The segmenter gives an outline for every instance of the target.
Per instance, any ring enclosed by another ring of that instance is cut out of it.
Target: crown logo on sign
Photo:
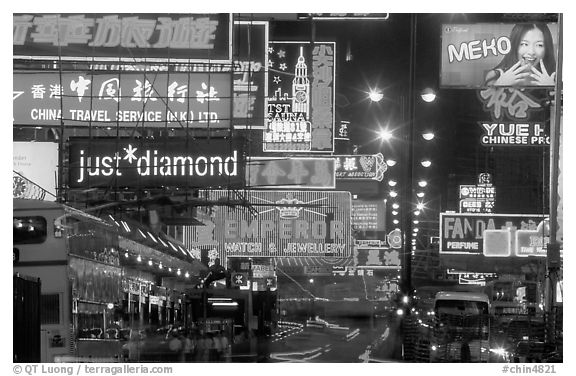
[[[277,208],[280,214],[280,218],[289,219],[294,219],[299,217],[302,207],[298,207],[299,204],[305,203],[293,197],[293,196],[290,192],[286,197],[276,201],[276,204],[283,205],[275,207]]]

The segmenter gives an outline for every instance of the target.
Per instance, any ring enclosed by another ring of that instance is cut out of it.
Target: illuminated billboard
[[[270,42],[268,52],[269,89],[268,94],[268,114],[263,139],[263,152],[334,152],[335,82],[335,42]]]
[[[401,268],[400,251],[396,249],[392,249],[384,247],[354,247],[354,265],[358,267],[368,267],[374,269],[396,269]]]
[[[212,208],[211,220],[214,224],[212,231],[215,241],[215,247],[223,261],[229,256],[244,257],[332,257],[341,258],[350,256],[352,251],[352,241],[350,220],[351,196],[349,192],[331,191],[287,191],[283,190],[267,191],[248,190],[242,192],[251,207],[236,207],[232,209],[226,206],[216,206]],[[211,200],[224,200],[230,195],[228,190],[211,190],[201,193]]]
[[[493,186],[491,173],[482,173],[478,175],[478,181],[476,185],[460,185],[459,190],[459,203],[460,213],[492,213],[494,208],[496,196],[496,187]]]
[[[548,216],[538,215],[488,214],[440,213],[440,255],[482,255],[486,257],[527,257],[531,256],[546,257],[546,252],[545,246],[548,242],[549,236],[545,229],[545,222]]]
[[[245,160],[243,139],[219,139],[215,138],[199,140],[165,139],[103,138],[71,138],[69,145],[69,179],[68,184],[71,188],[106,187],[113,186],[138,188],[172,186],[185,187],[217,187],[221,186],[232,187],[242,187],[244,183],[244,172]]]
[[[100,61],[156,62],[160,61],[183,62],[202,61],[231,62],[232,56],[231,40],[232,34],[232,17],[229,13],[211,14],[165,14],[159,13],[117,14],[13,14],[13,58],[53,60]]]
[[[59,126],[63,123],[68,126],[138,127],[199,128],[229,128],[231,115],[231,77],[229,73],[178,73],[124,72],[118,73],[81,71],[61,73],[55,71],[46,73],[16,72],[13,76],[13,124],[26,125],[48,125]]]
[[[331,158],[304,158],[300,157],[280,158],[268,157],[270,158],[254,157],[248,161],[246,168],[246,178],[247,186],[251,188],[274,188],[331,189],[335,189],[335,161]]]
[[[509,87],[513,86],[534,87],[554,87],[557,53],[557,45],[558,25],[554,23],[532,23],[510,24],[477,23],[475,24],[443,24],[441,34],[442,41],[440,83],[441,87],[450,88],[480,88],[490,86]]]
[[[384,231],[385,229],[386,203],[382,200],[374,200],[370,201],[364,200],[352,200],[352,226],[355,230],[364,231]]]
[[[334,156],[336,163],[336,178],[339,180],[371,180],[382,181],[384,174],[387,169],[387,165],[382,154],[378,153],[373,155],[340,155]]]
[[[480,140],[482,146],[531,146],[550,145],[550,138],[546,131],[544,124],[531,122],[521,123],[514,123],[508,122],[504,123],[484,122],[477,122],[483,131]]]

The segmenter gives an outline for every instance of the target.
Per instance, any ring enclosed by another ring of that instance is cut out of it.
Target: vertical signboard
[[[223,260],[230,256],[239,257],[333,257],[340,258],[350,256],[352,243],[350,222],[351,196],[349,192],[329,191],[252,191],[244,191],[249,207],[237,206],[233,209],[226,206],[215,206],[212,210],[211,219],[215,225],[213,229],[214,237],[217,243],[215,247]],[[230,192],[224,190],[213,190],[203,193],[211,200],[220,200],[224,203]]]
[[[164,14],[160,13],[140,14],[13,14],[13,58],[55,60],[85,60],[143,62],[156,62],[160,61],[185,62],[200,61],[231,62],[232,15],[227,13],[215,14]]]
[[[263,140],[263,151],[268,152],[334,152],[335,66],[335,42],[270,42],[268,51],[269,81],[268,115]]]
[[[483,173],[478,175],[478,183],[475,185],[460,185],[459,193],[460,205],[460,213],[492,213],[494,208],[496,193],[496,188],[493,186],[491,174],[487,173]]]
[[[13,177],[13,198],[31,198],[49,200],[53,200],[56,196],[56,184],[58,172],[58,144],[53,142],[13,142],[13,171],[17,173]],[[36,187],[38,187],[50,194],[47,195]]]
[[[267,67],[268,55],[267,51],[268,45],[269,26],[268,22],[258,21],[240,21],[234,23],[233,47],[234,73],[233,126],[238,129],[264,129],[264,124],[266,117],[266,101],[268,94],[268,80]]]

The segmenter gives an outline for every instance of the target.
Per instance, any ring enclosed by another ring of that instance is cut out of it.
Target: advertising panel
[[[331,158],[301,158],[297,157],[285,158],[261,158],[255,157],[249,159],[246,170],[246,179],[247,183],[250,188],[292,188],[315,189],[321,188],[328,189],[335,189],[335,161]]]
[[[335,42],[270,42],[268,52],[269,91],[266,127],[263,138],[263,152],[334,152],[335,80]]]
[[[460,185],[459,190],[459,207],[461,213],[492,213],[494,208],[496,193],[496,189],[492,183],[492,175],[488,173],[482,173],[478,175],[478,181],[476,185]]]
[[[55,60],[106,60],[135,62],[180,61],[184,62],[199,61],[220,61],[231,62],[232,19],[231,14],[163,14],[153,13],[131,14],[13,14],[13,58]]]
[[[546,256],[545,246],[548,242],[549,236],[545,229],[545,221],[547,216],[540,215],[486,214],[440,213],[440,254],[449,255],[453,254],[468,255],[483,255],[487,257],[511,257]]]
[[[242,139],[206,139],[202,140],[110,138],[71,138],[69,146],[69,184],[71,188],[103,187],[111,186],[140,188],[168,186],[190,187],[233,186],[240,187],[244,186],[244,144]]]
[[[336,178],[339,180],[370,180],[383,181],[384,172],[387,170],[387,165],[382,154],[379,153],[374,155],[341,155],[335,156],[336,164]]]
[[[55,201],[58,171],[58,144],[53,142],[13,142],[13,171],[17,173],[13,178],[13,198],[31,198]],[[33,184],[41,188],[49,194],[47,195],[34,187]]]
[[[237,207],[232,209],[225,206],[216,206],[212,208],[213,233],[217,243],[215,247],[223,261],[229,256],[248,257],[303,257],[307,256],[322,257],[346,257],[351,255],[352,242],[350,221],[351,197],[349,192],[327,191],[261,191],[252,190],[243,192],[252,208]],[[204,193],[211,200],[224,199],[230,193],[225,190],[211,190]]]
[[[124,72],[118,73],[81,71],[60,73],[55,71],[47,73],[34,73],[14,72],[13,77],[13,124],[30,125],[47,125],[60,126],[62,120],[66,126],[99,126],[193,128],[226,128],[230,127],[231,109],[231,75],[227,73],[178,73]]]
[[[352,225],[353,229],[361,231],[384,231],[385,228],[386,203],[382,200],[374,200],[370,201],[362,200],[352,200]]]
[[[441,37],[442,41],[440,83],[441,87],[450,88],[480,88],[488,86],[497,86],[508,87],[518,85],[526,87],[550,87],[554,86],[556,64],[558,25],[554,23],[497,24],[487,23],[475,24],[446,24],[442,25]]]
[[[372,269],[397,269],[401,267],[400,251],[396,249],[391,249],[383,247],[370,247],[364,248],[358,247],[354,247],[354,265],[358,267],[368,267]]]
[[[550,136],[546,133],[544,124],[531,122],[523,123],[514,123],[508,122],[504,123],[484,122],[478,122],[483,132],[480,139],[481,145],[486,146],[529,146],[550,145]]]

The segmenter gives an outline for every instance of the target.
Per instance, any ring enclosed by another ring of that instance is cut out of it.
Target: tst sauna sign
[[[131,187],[190,186],[214,186],[222,185],[244,186],[244,168],[245,164],[242,143],[236,140],[214,139],[197,141],[120,139],[83,139],[71,139],[69,159],[70,165],[69,186],[73,188],[82,187],[97,187],[108,186]]]

